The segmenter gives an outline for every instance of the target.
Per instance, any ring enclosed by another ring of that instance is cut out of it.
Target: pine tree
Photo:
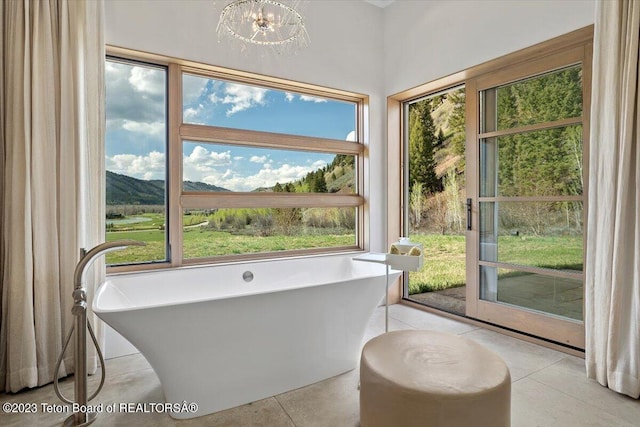
[[[461,89],[454,91],[449,94],[448,99],[454,106],[453,110],[449,119],[449,126],[451,150],[452,154],[462,157],[456,166],[456,171],[459,173],[463,173],[465,169],[465,151],[466,139],[465,116],[465,110],[466,106],[465,99],[465,91],[463,87]]]
[[[326,193],[327,191],[327,187],[326,180],[324,176],[324,171],[325,170],[321,169],[319,170],[315,171],[313,192],[322,193]]]
[[[414,184],[420,183],[426,192],[437,192],[442,190],[442,184],[435,172],[434,145],[437,139],[436,131],[431,114],[431,100],[427,99],[410,105],[409,120],[409,187],[413,188]]]

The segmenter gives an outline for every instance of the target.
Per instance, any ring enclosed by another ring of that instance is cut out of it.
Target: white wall
[[[385,94],[391,95],[454,73],[515,51],[594,23],[595,0],[527,0],[413,1],[399,0],[384,9]]]
[[[383,85],[382,28],[383,10],[359,0],[347,1],[308,1],[301,11],[305,19],[311,41],[310,46],[293,55],[275,55],[253,58],[234,49],[227,43],[218,43],[215,31],[223,1],[200,0],[107,0],[105,4],[106,24],[106,44],[129,48],[226,67],[366,94],[370,96],[370,168],[368,188],[385,188],[386,155],[384,128],[386,97],[382,91]],[[385,245],[385,195],[377,190],[368,195],[371,209],[371,249],[381,251]]]

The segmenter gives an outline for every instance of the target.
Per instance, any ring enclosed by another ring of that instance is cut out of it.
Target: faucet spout
[[[119,241],[105,242],[98,245],[91,249],[86,253],[82,250],[81,258],[76,266],[74,274],[74,288],[77,290],[83,287],[85,272],[94,261],[100,256],[112,251],[124,249],[129,246],[146,246],[145,242],[133,240],[117,240]]]

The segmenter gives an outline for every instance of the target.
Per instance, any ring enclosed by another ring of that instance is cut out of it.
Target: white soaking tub
[[[343,254],[188,268],[109,276],[97,291],[93,304],[94,312],[139,349],[159,377],[167,403],[197,403],[197,412],[170,412],[174,418],[192,418],[251,402],[304,386],[356,368],[367,322],[386,290],[385,265],[355,262],[351,259],[355,254]],[[394,281],[400,273],[392,270],[389,280]]]

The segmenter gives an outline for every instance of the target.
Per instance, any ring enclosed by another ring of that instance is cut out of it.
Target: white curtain
[[[71,312],[74,269],[79,257],[79,247],[90,248],[104,239],[104,67],[103,0],[13,0],[1,2],[0,9],[0,94],[2,107],[0,122],[0,194],[2,201],[0,208],[0,283],[2,294],[0,333],[0,390],[15,392],[23,388],[43,385],[53,380],[55,364],[67,332],[73,321]],[[73,371],[73,351],[70,347],[61,370],[61,377]],[[104,270],[103,265],[97,269],[87,286],[93,286]],[[95,352],[92,352],[89,370],[95,370]]]
[[[599,0],[596,5],[591,119],[590,166],[587,244],[586,253],[586,289],[585,314],[587,375],[609,388],[635,398],[640,397],[640,151],[638,145],[640,126],[640,99],[638,91],[638,55],[640,32],[640,2],[623,0]]]

